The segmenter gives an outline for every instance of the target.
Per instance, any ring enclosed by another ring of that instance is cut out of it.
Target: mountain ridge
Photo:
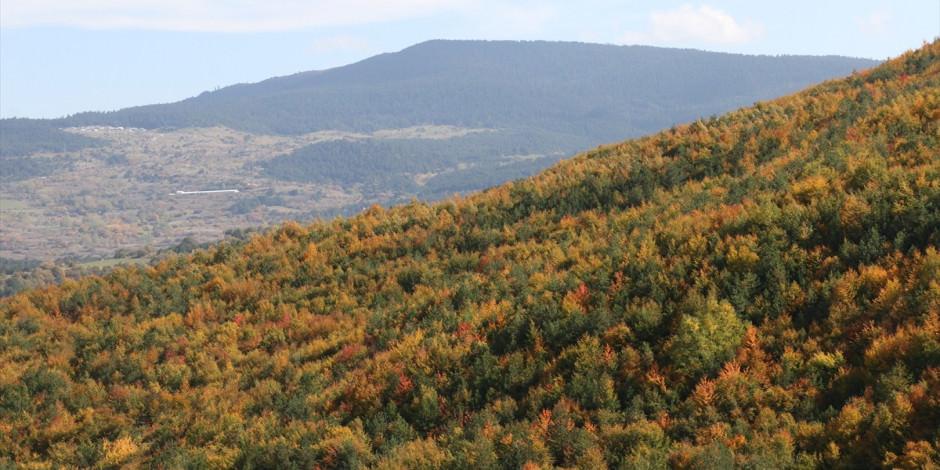
[[[691,48],[674,48],[644,45],[625,45],[576,41],[557,41],[535,40],[522,41],[496,40],[430,39],[404,48],[398,51],[381,53],[348,64],[322,69],[302,71],[284,75],[272,77],[255,82],[245,82],[228,85],[216,90],[207,90],[190,97],[177,101],[144,105],[138,105],[111,111],[85,111],[50,120],[66,120],[77,115],[119,112],[124,109],[172,104],[204,96],[237,89],[249,88],[255,85],[271,84],[335,72],[339,70],[357,66],[374,59],[395,57],[407,52],[425,49],[442,45],[458,45],[462,46],[485,45],[496,45],[505,46],[512,45],[581,46],[614,48],[622,48],[655,51],[683,51],[743,57],[768,58],[809,58],[832,59],[867,62],[870,66],[881,62],[875,59],[847,56],[835,54],[816,55],[798,54],[747,54],[711,51]]]
[[[641,46],[625,46],[571,42],[431,40],[417,44],[397,52],[380,54],[351,64],[318,71],[306,71],[253,83],[237,84],[175,102],[136,106],[108,112],[84,112],[52,120],[39,120],[60,127],[92,125],[114,125],[146,128],[227,126],[237,130],[291,134],[330,129],[362,130],[430,124],[503,127],[506,122],[523,127],[533,125],[533,110],[550,114],[553,96],[576,91],[592,105],[618,109],[631,102],[630,92],[610,87],[629,73],[628,84],[644,93],[659,93],[659,101],[667,96],[655,88],[666,86],[670,92],[683,92],[670,75],[651,76],[629,72],[632,66],[653,68],[669,62],[674,69],[688,63],[700,67],[698,80],[713,80],[703,87],[718,94],[724,80],[714,81],[710,75],[732,73],[724,78],[741,86],[741,93],[731,102],[744,106],[759,98],[780,95],[782,90],[795,91],[826,76],[830,77],[873,66],[877,61],[836,56],[783,56],[749,55]],[[755,95],[754,85],[737,77],[755,73],[748,68],[758,68],[762,78],[781,81],[774,89]],[[387,108],[410,98],[416,107],[428,106],[428,112],[410,111],[403,117]],[[625,135],[623,126],[591,137],[613,139],[657,129],[646,125]],[[518,79],[534,79],[547,89],[530,97],[532,85],[519,87]],[[696,109],[667,123],[658,122],[658,128],[703,115]],[[728,110],[726,97],[703,108],[715,112]],[[616,101],[608,104],[588,92],[598,87]],[[326,107],[325,113],[336,115],[330,118],[311,113],[304,106]],[[565,110],[577,109],[577,99],[557,102]],[[585,72],[605,70],[599,75],[571,76],[580,67]],[[550,129],[570,132],[569,125],[559,120]],[[451,108],[467,106],[466,116],[462,117]],[[366,96],[355,88],[360,84],[372,88]],[[454,100],[460,93],[469,93],[469,101]],[[382,88],[388,83],[397,83],[402,89]],[[513,109],[520,105],[526,109],[514,116]],[[284,98],[299,89],[306,93]],[[342,103],[330,94],[342,93]],[[538,106],[538,100],[547,100],[546,106]],[[676,75],[690,76],[677,68]],[[264,98],[264,103],[248,100]]]

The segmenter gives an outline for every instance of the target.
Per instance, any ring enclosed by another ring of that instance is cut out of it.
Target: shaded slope
[[[940,42],[865,73],[821,85],[803,93],[581,155],[531,179],[432,206],[419,203],[308,226],[288,224],[240,245],[225,244],[146,269],[131,269],[23,294],[0,302],[0,427],[0,444],[15,460],[73,465],[155,463],[170,466],[456,468],[543,466],[677,468],[922,467],[940,459],[940,251]]]

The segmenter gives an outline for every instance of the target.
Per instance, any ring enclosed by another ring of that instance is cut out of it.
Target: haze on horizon
[[[920,45],[940,32],[940,1],[920,0],[900,3],[878,0],[823,2],[802,1],[770,4],[740,1],[670,2],[596,0],[573,6],[565,2],[436,0],[276,2],[246,1],[235,5],[215,0],[182,1],[52,0],[4,0],[0,5],[0,117],[51,118],[88,110],[110,110],[136,105],[174,101],[234,83],[253,82],[280,75],[345,65],[382,52],[392,52],[429,39],[485,39],[556,40],[680,47],[751,54],[790,54],[839,55],[884,59]]]

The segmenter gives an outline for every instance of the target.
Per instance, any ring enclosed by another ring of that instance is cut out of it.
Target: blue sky
[[[427,39],[535,39],[654,45],[757,54],[834,54],[885,59],[940,36],[940,0],[766,1],[738,0],[697,2],[620,0],[538,1],[443,0],[0,0],[0,117],[55,117],[85,110],[110,110],[134,105],[173,101],[226,85],[350,63],[378,53],[395,51]]]

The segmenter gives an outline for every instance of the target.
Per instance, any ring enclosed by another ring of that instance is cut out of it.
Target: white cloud
[[[885,33],[887,31],[891,16],[890,12],[883,10],[876,10],[863,17],[856,17],[855,20],[858,27],[863,33],[876,35]]]
[[[761,25],[748,21],[741,22],[722,10],[706,5],[694,6],[686,4],[674,9],[654,11],[649,16],[648,30],[626,32],[620,40],[625,43],[686,44],[700,42],[716,44],[737,44],[749,42],[762,34],[763,30]]]
[[[242,32],[295,30],[314,27],[355,25],[392,21],[429,15],[466,4],[471,0],[249,0],[228,1],[207,0],[1,0],[0,5],[0,27],[67,26],[92,29],[137,29],[187,31]]]

